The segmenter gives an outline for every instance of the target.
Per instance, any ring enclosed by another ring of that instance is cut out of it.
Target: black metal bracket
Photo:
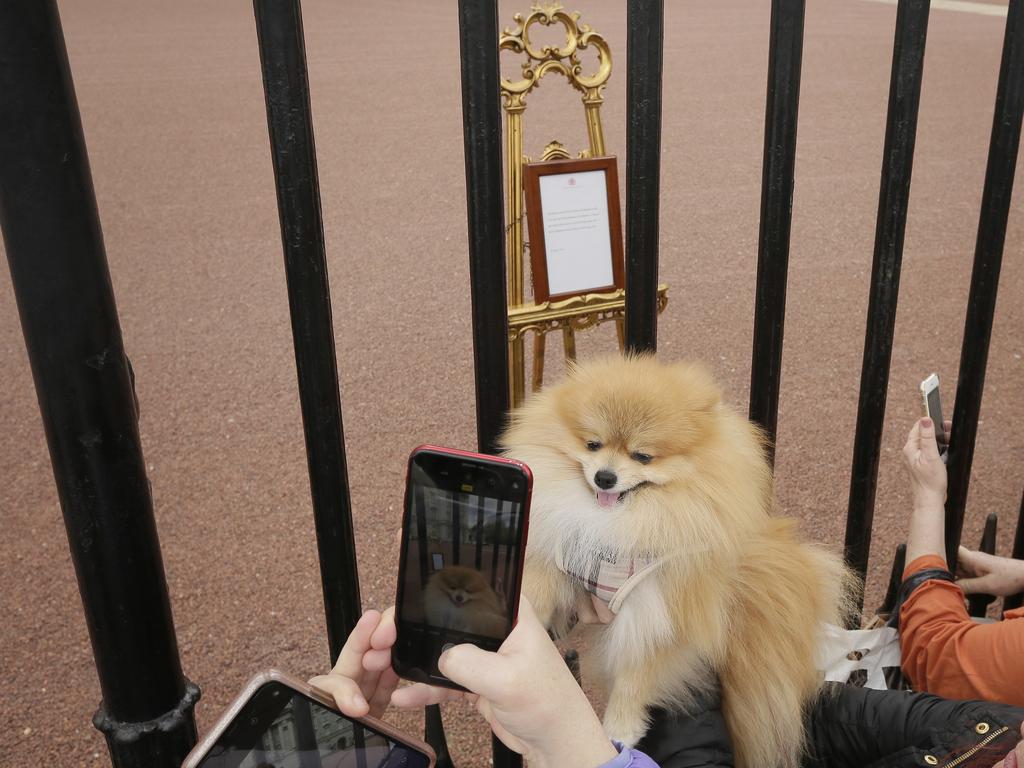
[[[201,690],[198,685],[186,679],[184,694],[176,706],[171,710],[155,718],[141,722],[119,721],[107,712],[102,702],[92,719],[93,725],[105,735],[110,745],[134,744],[154,733],[171,734],[180,731],[188,731],[195,741],[195,725],[192,713],[197,702],[201,697]]]
[[[194,716],[194,708],[201,695],[199,687],[186,679],[184,694],[174,708],[155,718],[140,722],[121,721],[111,716],[102,703],[93,718],[93,725],[105,735],[112,763],[117,768],[151,768],[158,765],[177,765],[196,742],[197,734]]]

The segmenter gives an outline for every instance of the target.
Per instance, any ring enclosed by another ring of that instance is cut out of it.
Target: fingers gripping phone
[[[518,608],[533,475],[525,464],[509,459],[423,445],[412,452],[409,460],[403,520],[396,611],[397,640],[392,650],[392,664],[397,674],[410,680],[461,689],[442,675],[437,666],[440,654],[450,646],[468,642],[490,651],[496,651],[514,626]]]
[[[920,390],[924,415],[930,418],[934,424],[936,440],[940,455],[945,462],[948,448],[948,436],[945,431],[945,424],[943,416],[939,391],[939,379],[936,373],[932,373],[920,384]]]
[[[431,748],[419,740],[404,736],[390,726],[371,717],[349,718],[337,712],[334,701],[302,682],[274,669],[255,676],[204,738],[199,742],[186,759],[181,768],[433,768],[435,759]]]

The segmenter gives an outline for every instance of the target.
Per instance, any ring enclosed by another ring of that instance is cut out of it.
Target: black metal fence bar
[[[478,447],[481,452],[496,453],[509,405],[509,375],[503,185],[502,181],[501,116],[499,78],[497,0],[459,0],[459,22],[468,231],[472,309]],[[497,768],[519,768],[523,760],[493,737],[493,765]]]
[[[132,371],[125,352],[106,257],[84,138],[58,11],[55,0],[7,0],[0,8],[0,223],[60,501],[94,655],[103,699],[93,723],[105,734],[115,768],[178,767],[197,738],[193,709],[199,690],[183,677],[140,440]]]
[[[982,396],[1005,237],[1024,112],[1024,0],[1010,0],[1008,10],[986,174],[983,191],[974,262],[963,337],[948,462],[949,491],[946,506],[946,529],[947,563],[955,570],[957,549],[962,529]]]
[[[463,115],[470,270],[476,385],[476,407],[478,444],[481,451],[495,454],[509,405],[508,382],[509,377],[506,272],[504,253],[504,208],[502,179],[501,118],[497,39],[498,41],[497,0],[460,0],[459,9]]]
[[[1023,491],[1017,521],[1014,542],[1012,552],[1012,557],[1024,560],[1024,493]],[[1004,612],[1010,610],[1020,607],[1024,602],[1024,592],[1020,592],[1004,598],[1002,609]]]
[[[436,757],[436,768],[452,768],[453,764],[446,741],[440,707],[436,705],[432,705],[425,708],[425,738],[434,750]]]
[[[629,0],[627,5],[627,135],[626,230],[626,284],[625,337],[627,350],[636,352],[656,350],[659,234],[663,51],[664,47],[664,0]]]
[[[987,517],[979,547],[980,551],[994,556],[996,549],[996,540],[998,521],[998,514],[990,513]],[[994,595],[983,593],[976,593],[968,596],[968,614],[973,617],[981,617],[985,616],[989,605],[997,599]]]
[[[805,5],[804,0],[772,0],[764,142],[760,223],[749,411],[749,418],[763,427],[768,436],[770,461],[774,462],[784,329],[787,277],[791,225]]]
[[[296,0],[253,0],[267,108],[268,123],[279,210],[294,345],[330,653],[332,661],[337,658],[346,637],[360,617],[360,597],[323,230],[300,3]]]
[[[912,169],[929,8],[929,0],[900,0],[897,13],[873,261],[855,437],[845,540],[846,561],[863,578],[868,562],[879,457],[888,382]]]
[[[889,581],[885,595],[882,603],[876,612],[879,615],[889,614],[895,606],[906,563],[906,543],[901,543],[897,547],[891,568]]]

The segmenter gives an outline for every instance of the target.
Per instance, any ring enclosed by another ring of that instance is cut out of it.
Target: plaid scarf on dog
[[[606,548],[596,549],[584,554],[580,552],[578,542],[565,540],[556,557],[556,566],[579,583],[581,587],[607,604],[613,613],[617,613],[626,597],[643,579],[652,574],[665,559],[649,556],[627,557],[622,553]]]

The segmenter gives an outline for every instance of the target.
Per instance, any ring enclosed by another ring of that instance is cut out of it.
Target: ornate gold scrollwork
[[[538,389],[543,377],[545,333],[561,330],[567,359],[575,359],[575,332],[609,321],[615,321],[621,347],[624,335],[624,291],[588,294],[556,302],[526,303],[524,284],[524,254],[526,247],[523,224],[523,165],[531,161],[523,153],[523,117],[526,107],[526,96],[539,85],[545,75],[553,72],[564,76],[569,84],[582,94],[589,146],[579,152],[579,157],[600,157],[606,155],[600,111],[604,98],[603,92],[612,71],[611,51],[604,37],[580,21],[580,14],[566,12],[560,2],[535,0],[528,15],[515,14],[515,26],[505,29],[499,38],[499,52],[508,51],[525,57],[521,64],[522,79],[501,78],[501,93],[506,119],[506,245],[509,316],[509,349],[511,400],[515,407],[525,398],[525,335],[530,332],[534,333],[533,388]],[[529,35],[536,24],[546,27],[562,26],[566,38],[562,44],[537,46]],[[558,142],[549,142],[541,157],[543,161],[570,158],[569,151]],[[597,65],[595,71],[585,71],[579,52],[596,51]],[[659,285],[657,301],[659,313],[667,304],[667,286]]]
[[[545,148],[541,156],[541,161],[544,162],[560,159],[570,159],[571,155],[562,143],[555,141],[551,141]]]
[[[499,50],[509,50],[518,54],[526,54],[527,58],[522,65],[522,79],[514,81],[502,77],[501,86],[506,108],[521,106],[526,94],[538,85],[543,76],[549,72],[555,72],[562,75],[589,100],[603,101],[602,92],[611,74],[612,65],[610,48],[602,35],[594,31],[588,25],[579,23],[580,13],[567,13],[559,2],[544,3],[534,2],[530,15],[514,14],[515,27],[505,29],[499,40]],[[562,25],[566,34],[565,45],[557,46],[546,45],[538,49],[530,39],[530,28],[539,23],[544,26]],[[592,48],[597,52],[598,66],[593,73],[585,73],[577,51]]]

